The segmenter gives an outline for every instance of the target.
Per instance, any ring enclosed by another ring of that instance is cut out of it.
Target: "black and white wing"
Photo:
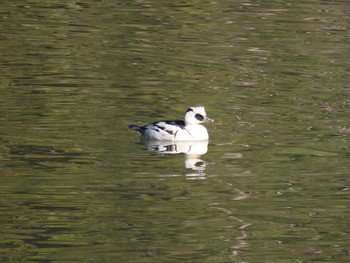
[[[175,139],[177,134],[179,131],[184,129],[185,125],[186,124],[182,121],[158,121],[160,122],[155,122],[142,127],[141,132],[140,130],[141,133],[145,138],[157,140],[169,140],[171,141]]]

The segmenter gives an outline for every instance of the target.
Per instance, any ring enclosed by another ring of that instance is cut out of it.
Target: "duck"
[[[201,105],[188,108],[185,113],[184,120],[171,120],[159,121],[153,122],[143,126],[133,124],[129,124],[128,127],[133,130],[139,133],[143,139],[149,140],[166,141],[200,141],[209,139],[209,135],[207,129],[201,124],[205,123],[214,122],[214,120],[208,117],[205,110],[205,107]]]

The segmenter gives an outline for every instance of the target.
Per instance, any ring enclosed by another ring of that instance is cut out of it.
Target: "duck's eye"
[[[197,113],[195,116],[195,117],[197,120],[202,121],[204,118],[202,115]]]

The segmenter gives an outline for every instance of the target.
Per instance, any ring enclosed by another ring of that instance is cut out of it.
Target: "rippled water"
[[[0,197],[1,201],[0,260],[6,262],[309,262],[349,262],[349,105],[348,6],[347,1],[296,1],[289,3],[278,1],[204,1],[200,2],[144,1],[129,2],[125,1],[76,2],[6,1],[0,10],[0,71]],[[182,119],[185,109],[198,104],[205,104],[208,115],[216,121],[208,125],[210,143],[153,144],[140,141],[133,131],[127,129],[127,123],[141,124],[160,119]]]

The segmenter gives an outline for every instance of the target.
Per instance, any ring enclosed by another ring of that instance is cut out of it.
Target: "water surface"
[[[291,3],[276,1],[191,1],[175,3],[171,1],[114,1],[92,2],[88,1],[52,3],[7,1],[0,11],[0,53],[0,180],[1,218],[0,259],[5,262],[308,262],[349,262],[349,77],[347,1],[298,1]],[[208,114],[216,122],[208,125],[210,140],[207,145],[151,145],[143,143],[127,126],[128,122],[141,124],[160,119],[181,119],[186,108],[204,103]],[[195,154],[183,154],[189,148],[201,150]]]

